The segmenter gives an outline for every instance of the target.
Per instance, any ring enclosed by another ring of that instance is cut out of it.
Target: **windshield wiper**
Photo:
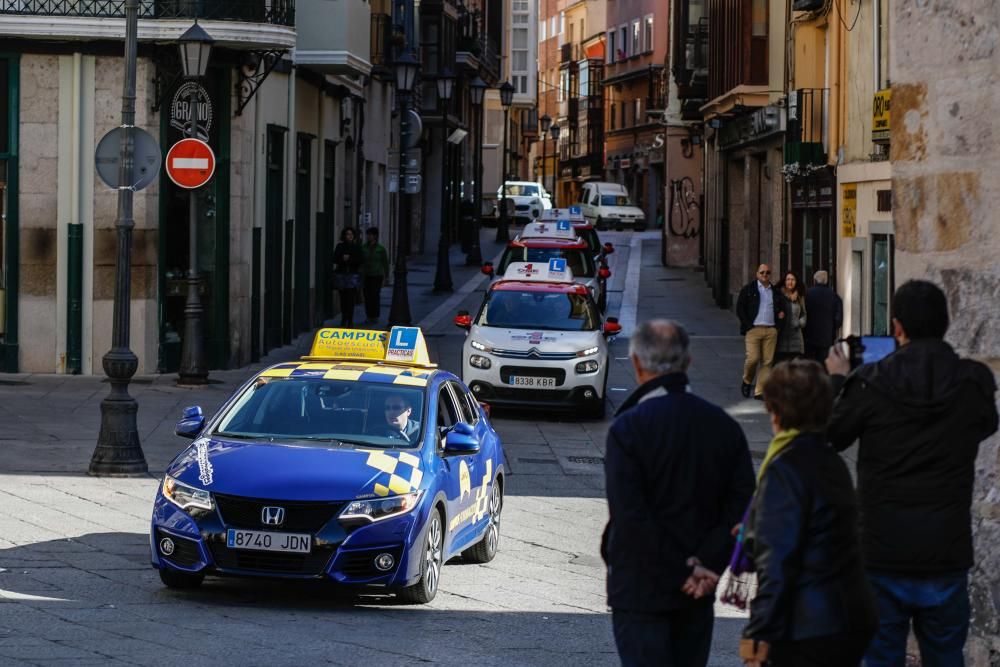
[[[232,433],[226,432],[216,431],[213,436],[224,438],[246,440],[264,438],[268,436],[253,434]]]

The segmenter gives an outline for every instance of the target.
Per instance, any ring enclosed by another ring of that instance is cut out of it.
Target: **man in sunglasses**
[[[411,444],[416,442],[419,438],[420,432],[420,421],[410,419],[412,412],[412,404],[406,396],[399,394],[391,394],[386,398],[384,407],[385,421],[385,437],[395,440],[401,440]]]
[[[745,337],[746,353],[741,390],[743,396],[748,398],[756,383],[754,399],[763,400],[763,387],[773,365],[775,352],[779,331],[785,320],[787,304],[779,289],[771,287],[771,267],[762,263],[758,268],[756,278],[742,288],[738,296],[736,311],[740,321],[740,333]]]

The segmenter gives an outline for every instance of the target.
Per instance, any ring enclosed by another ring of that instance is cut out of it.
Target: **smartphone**
[[[850,361],[852,369],[864,364],[877,362],[895,351],[897,347],[896,339],[891,336],[849,336],[838,341],[846,345],[846,355]]]

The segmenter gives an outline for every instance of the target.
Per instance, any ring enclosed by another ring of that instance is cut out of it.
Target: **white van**
[[[646,229],[646,221],[644,212],[632,203],[624,186],[618,183],[604,182],[588,182],[583,184],[580,202],[584,217],[599,230],[606,229],[610,227],[619,228],[626,226],[632,226],[639,231]]]

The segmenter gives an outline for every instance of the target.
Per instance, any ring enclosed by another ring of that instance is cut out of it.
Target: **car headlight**
[[[360,519],[374,522],[404,514],[412,510],[418,503],[423,491],[418,491],[412,493],[367,500],[354,500],[347,504],[340,514],[340,519]]]
[[[576,372],[581,374],[590,373],[596,372],[599,368],[598,361],[594,360],[589,360],[578,363],[575,368]]]
[[[589,355],[595,354],[599,351],[599,347],[595,346],[581,351],[577,352],[577,356],[582,357],[591,356]]]
[[[166,474],[162,486],[163,496],[186,512],[190,507],[210,511],[214,509],[214,501],[210,492],[187,485]]]
[[[476,368],[485,369],[489,369],[492,365],[490,359],[484,356],[478,355],[471,355],[470,360],[470,364]]]
[[[477,350],[484,351],[489,351],[489,348],[483,344],[473,339],[470,344],[472,348]]]

